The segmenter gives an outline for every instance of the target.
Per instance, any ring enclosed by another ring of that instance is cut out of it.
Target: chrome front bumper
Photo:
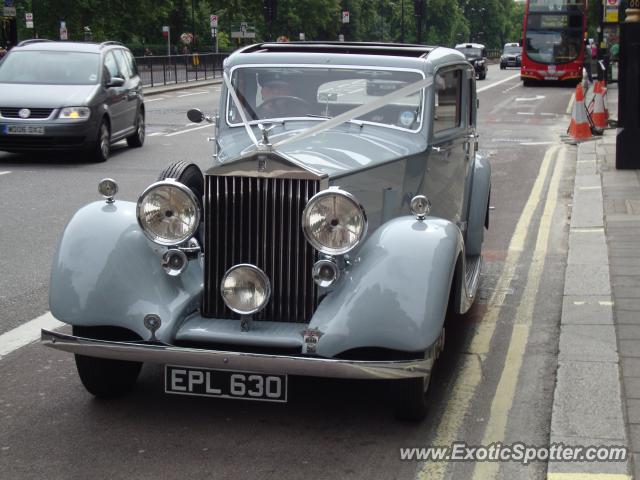
[[[44,345],[60,350],[83,355],[109,359],[190,366],[226,370],[262,373],[354,379],[401,379],[423,377],[430,374],[434,358],[406,361],[357,361],[309,357],[301,357],[220,351],[178,347],[173,346],[97,340],[73,336],[51,331],[42,330],[41,341]]]

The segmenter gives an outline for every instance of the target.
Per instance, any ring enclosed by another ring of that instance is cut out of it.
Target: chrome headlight
[[[225,274],[221,282],[221,293],[224,303],[234,312],[244,315],[249,315],[257,312],[263,309],[269,301],[271,294],[271,290],[269,278],[262,270],[255,266],[250,264],[239,264],[229,269]]]
[[[58,116],[60,119],[71,120],[87,120],[90,116],[91,112],[89,108],[85,107],[66,107],[62,108]]]
[[[367,220],[364,210],[355,198],[350,194],[338,188],[330,188],[316,194],[310,199],[303,212],[302,224],[305,237],[313,247],[323,253],[330,255],[339,255],[344,254],[355,248],[366,234],[367,226]]]
[[[137,220],[145,235],[154,242],[166,246],[178,245],[186,241],[194,235],[199,225],[200,219],[200,212],[197,199],[191,190],[183,184],[171,179],[167,179],[155,183],[148,187],[139,198],[137,204]]]

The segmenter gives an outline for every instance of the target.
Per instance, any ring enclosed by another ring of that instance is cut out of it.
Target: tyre
[[[139,111],[137,115],[136,121],[135,125],[136,129],[134,134],[126,138],[127,143],[129,147],[134,148],[138,148],[143,146],[145,138],[145,119],[143,111]]]
[[[486,74],[487,76],[486,72],[484,73],[483,73],[479,75],[479,79],[482,80],[486,79]]]
[[[500,64],[500,69],[503,70],[506,68],[504,64]]]
[[[423,378],[415,378],[399,380],[395,380],[395,410],[394,408],[395,417],[399,420],[416,422],[424,419],[428,411],[428,406],[426,396],[430,380],[430,376]]]
[[[108,159],[110,152],[110,128],[107,120],[103,119],[100,124],[97,137],[89,152],[91,159],[96,162],[103,162]]]
[[[200,168],[196,164],[180,161],[172,164],[165,168],[159,175],[158,180],[164,180],[168,178],[172,178],[188,187],[193,191],[199,202],[200,207],[202,208],[202,200],[204,193],[204,177]]]
[[[135,384],[142,366],[142,362],[134,362],[99,358],[75,354],[76,367],[81,381],[87,391],[98,398],[111,398],[121,396],[131,391]],[[73,327],[73,334],[77,336],[89,336],[88,331],[97,331],[91,328]],[[107,335],[104,339],[117,340],[113,335]],[[118,338],[122,340],[131,338]],[[93,334],[90,338],[96,338]]]

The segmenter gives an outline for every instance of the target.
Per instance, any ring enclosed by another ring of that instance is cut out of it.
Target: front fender
[[[54,256],[50,280],[49,301],[52,314],[61,321],[77,326],[119,326],[135,332],[143,339],[148,339],[150,334],[143,324],[144,316],[153,312],[161,317],[162,325],[155,336],[162,341],[169,341],[179,326],[178,322],[187,314],[198,307],[203,285],[202,269],[198,260],[190,261],[187,270],[177,277],[169,277],[161,267],[161,256],[165,249],[150,242],[141,231],[136,218],[136,203],[118,201],[112,204],[97,201],[82,208],[71,218],[63,233]]]
[[[358,257],[345,272],[336,288],[323,299],[311,321],[310,328],[323,332],[317,344],[316,351],[321,356],[331,357],[355,348],[376,347],[411,352],[423,352],[437,341],[443,328],[457,257],[463,250],[463,240],[459,227],[446,220],[429,217],[421,222],[412,217],[399,217],[384,224],[371,235],[358,253]]]

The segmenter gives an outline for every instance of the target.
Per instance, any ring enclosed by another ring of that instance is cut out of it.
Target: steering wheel
[[[311,105],[305,100],[299,97],[293,96],[279,96],[265,100],[261,105],[256,108],[256,112],[259,117],[262,118],[277,116],[301,116],[310,113]]]

